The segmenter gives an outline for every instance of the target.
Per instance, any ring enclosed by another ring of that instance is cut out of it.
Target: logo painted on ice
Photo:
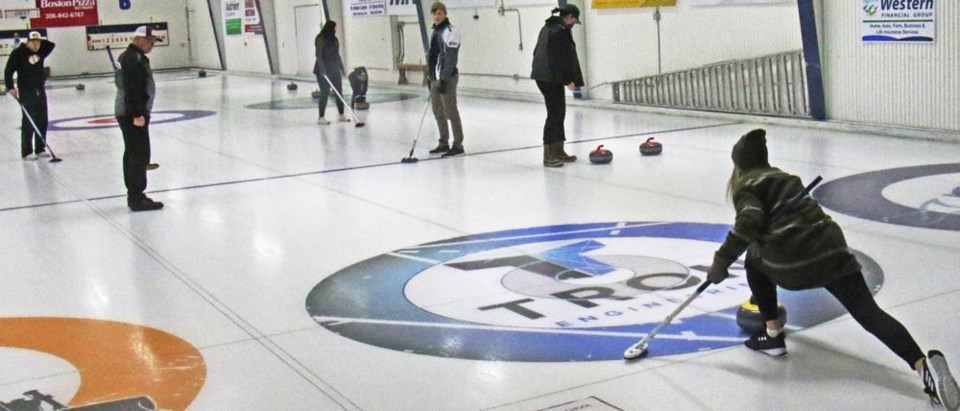
[[[946,230],[960,231],[960,163],[948,163],[881,170],[848,176],[822,184],[812,194],[823,206],[841,213],[864,219],[898,225]]]
[[[307,297],[307,311],[322,327],[348,338],[389,349],[432,356],[487,360],[545,362],[620,360],[625,347],[636,342],[665,317],[702,282],[717,245],[723,241],[730,227],[722,224],[656,222],[627,222],[548,226],[473,235],[406,248],[362,261],[331,275],[316,286]],[[650,348],[649,356],[672,355],[739,345],[744,338],[735,321],[736,308],[750,296],[740,263],[732,268],[733,278],[709,289],[656,338],[660,343]],[[815,318],[794,315],[801,325],[810,326],[843,313],[829,310]],[[823,294],[812,293],[803,298],[819,300],[809,306],[822,306]]]

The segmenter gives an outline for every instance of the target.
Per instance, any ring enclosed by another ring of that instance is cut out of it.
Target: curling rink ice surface
[[[86,91],[75,91],[76,79],[49,82],[50,142],[62,163],[19,158],[19,113],[12,97],[0,99],[0,403],[41,405],[44,409],[102,403],[107,410],[134,403],[146,409],[265,410],[930,410],[918,376],[835,306],[826,292],[781,293],[789,315],[788,356],[772,358],[747,351],[735,320],[736,309],[749,295],[741,269],[722,285],[711,287],[650,344],[649,357],[626,363],[621,353],[661,320],[699,284],[735,213],[725,198],[732,143],[756,125],[739,120],[673,116],[570,105],[566,116],[567,150],[581,159],[556,170],[541,167],[543,103],[459,96],[467,156],[441,160],[426,153],[436,144],[437,128],[429,113],[416,152],[418,164],[401,164],[415,136],[425,100],[422,89],[371,89],[372,109],[359,112],[367,127],[338,123],[319,127],[309,81],[290,93],[282,80],[214,73],[199,79],[194,72],[158,72],[158,94],[151,133],[153,160],[162,166],[149,174],[148,195],[166,204],[162,211],[131,213],[126,207],[121,169],[122,137],[111,119],[115,89],[111,78],[85,78]],[[864,264],[879,303],[907,326],[924,350],[938,348],[960,372],[960,145],[787,126],[766,126],[771,163],[804,179],[825,178],[813,195],[839,223]],[[615,154],[610,165],[590,165],[587,153],[601,143]],[[661,156],[641,156],[637,146],[650,136],[665,145]]]

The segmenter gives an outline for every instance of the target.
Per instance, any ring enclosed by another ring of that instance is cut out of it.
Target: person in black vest
[[[133,211],[143,211],[163,209],[163,203],[154,201],[144,194],[147,186],[147,169],[151,154],[149,130],[150,116],[156,94],[156,87],[150,62],[146,55],[151,52],[158,37],[154,36],[152,28],[148,26],[141,26],[136,29],[132,42],[118,58],[120,69],[115,71],[115,82],[117,89],[115,104],[115,115],[123,136],[125,148],[123,156],[123,171],[127,194],[127,205]]]
[[[332,83],[337,92],[342,96],[342,76],[346,72],[339,51],[339,42],[336,36],[336,23],[329,19],[323,26],[315,39],[315,52],[316,60],[314,70],[321,93],[318,104],[319,113],[318,124],[323,125],[331,124],[325,117],[325,110],[330,94],[330,83]],[[339,98],[335,98],[339,116],[338,120],[342,122],[350,122],[349,118],[344,115],[344,104]]]
[[[942,352],[932,349],[925,355],[906,328],[898,321],[879,307],[866,283],[859,263],[849,249],[841,229],[812,198],[802,196],[799,202],[792,200],[805,190],[799,178],[769,165],[764,129],[756,129],[742,136],[731,151],[734,169],[729,181],[727,191],[734,204],[736,215],[735,224],[718,250],[708,271],[708,279],[717,285],[729,276],[728,268],[745,252],[746,279],[767,327],[747,339],[745,345],[752,350],[775,356],[786,354],[785,333],[778,319],[776,286],[792,290],[824,288],[840,302],[858,324],[876,337],[920,375],[932,402],[941,404],[949,410],[960,409],[960,391]]]
[[[537,44],[534,50],[531,78],[535,80],[539,89],[544,97],[547,113],[543,135],[544,150],[543,165],[547,167],[560,167],[576,160],[576,156],[568,155],[564,150],[565,135],[564,124],[566,108],[564,87],[573,90],[584,85],[582,73],[579,63],[571,30],[574,25],[579,23],[580,10],[574,5],[568,4],[551,11],[558,14],[547,19],[539,34]]]
[[[48,124],[47,98],[45,91],[45,79],[44,61],[53,51],[55,44],[46,39],[37,31],[29,32],[27,41],[22,43],[12,51],[6,64],[4,77],[5,85],[11,96],[19,101],[33,120],[41,134],[37,134],[26,114],[22,114],[21,129],[21,157],[26,160],[32,153],[38,156],[46,155],[43,139],[46,135]],[[14,72],[18,75],[15,89],[13,78]]]

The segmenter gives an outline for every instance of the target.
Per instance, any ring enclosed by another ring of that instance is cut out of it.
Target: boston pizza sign
[[[97,0],[37,0],[36,3],[40,13],[40,17],[31,19],[31,27],[36,28],[63,27],[76,26],[96,26],[99,22],[97,4]]]

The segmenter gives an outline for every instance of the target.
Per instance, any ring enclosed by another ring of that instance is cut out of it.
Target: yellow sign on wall
[[[627,8],[647,7],[670,6],[676,6],[676,0],[593,0],[593,9]]]

